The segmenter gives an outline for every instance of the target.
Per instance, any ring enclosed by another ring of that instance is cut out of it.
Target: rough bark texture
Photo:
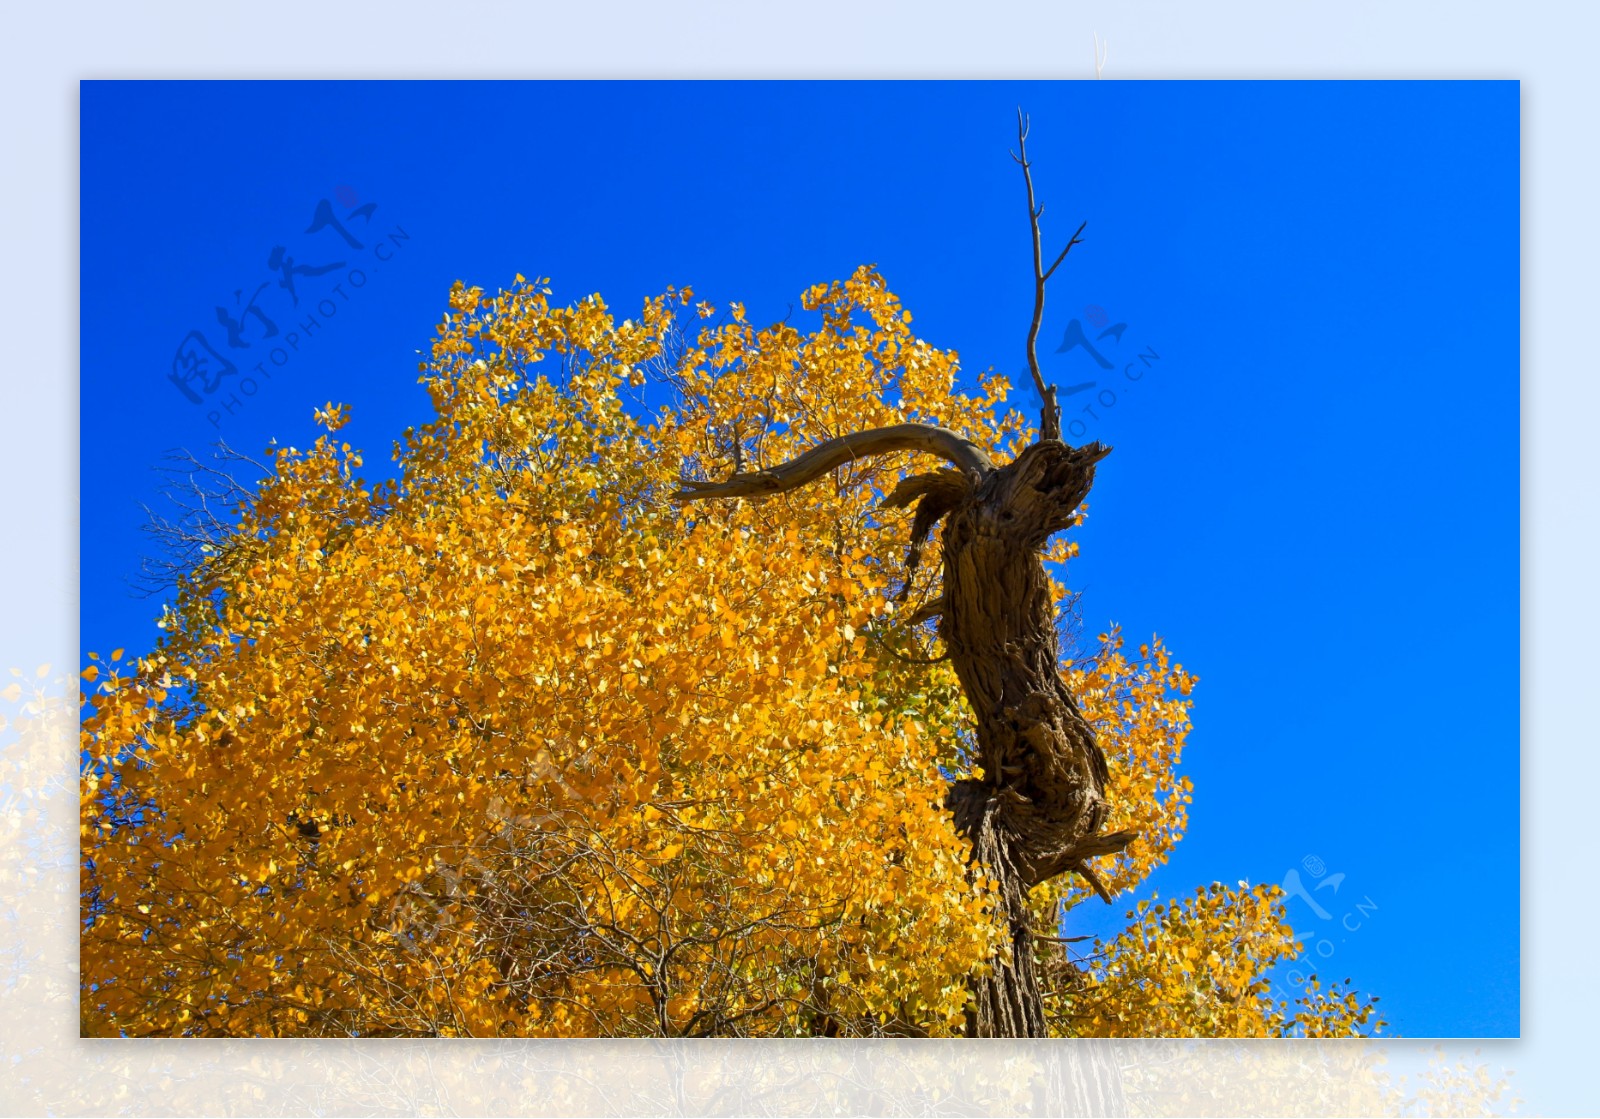
[[[976,719],[979,777],[954,783],[946,800],[957,830],[971,841],[975,858],[997,882],[1011,932],[1009,957],[996,960],[991,974],[975,981],[969,1031],[977,1036],[1035,1037],[1045,1035],[1026,896],[1031,887],[1070,870],[1080,872],[1099,890],[1085,859],[1122,849],[1132,833],[1100,834],[1107,810],[1103,792],[1107,776],[1105,756],[1060,675],[1054,612],[1040,550],[1050,535],[1066,527],[1092,486],[1095,464],[1110,451],[1097,443],[1075,448],[1052,439],[1032,444],[1014,462],[985,474],[975,483],[951,470],[907,480],[889,500],[896,505],[920,499],[914,533],[943,511],[944,589],[940,632]]]
[[[1051,1045],[1047,1056],[1041,1093],[1036,1094],[1035,1116],[1094,1116],[1111,1119],[1129,1114],[1114,1041],[1079,1039],[1071,1042],[1059,1041]]]
[[[975,977],[967,1031],[974,1037],[1043,1037],[1045,1029],[1027,896],[1031,887],[1064,873],[1078,872],[1109,901],[1086,860],[1121,850],[1135,837],[1131,831],[1105,834],[1107,761],[1061,676],[1054,610],[1040,551],[1051,535],[1067,527],[1092,486],[1096,464],[1110,452],[1097,442],[1074,448],[1055,439],[1036,441],[1006,466],[996,468],[966,451],[972,445],[941,429],[902,425],[831,440],[782,468],[735,476],[724,483],[687,483],[680,500],[728,496],[761,496],[795,488],[851,456],[909,448],[940,454],[958,468],[906,477],[884,503],[891,508],[915,504],[909,565],[917,565],[921,545],[942,518],[943,598],[917,617],[940,615],[940,633],[976,719],[979,777],[954,782],[945,801],[958,831],[971,842],[974,861],[999,885],[999,898],[1011,935],[986,976]]]

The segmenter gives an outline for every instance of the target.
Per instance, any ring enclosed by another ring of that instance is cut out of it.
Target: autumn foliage
[[[899,479],[930,464],[912,452],[876,457],[769,500],[675,505],[680,477],[718,477],[784,460],[842,432],[920,420],[952,429],[1001,459],[1032,437],[997,374],[959,391],[956,356],[921,341],[879,275],[865,269],[803,295],[817,327],[752,326],[737,303],[722,313],[673,289],[619,323],[598,296],[558,307],[541,281],[492,295],[457,284],[423,375],[436,415],[398,442],[394,480],[365,482],[361,454],[339,435],[350,416],[333,404],[316,413],[323,432],[308,449],[277,449],[270,474],[178,590],[157,648],[131,661],[90,656],[82,731],[82,1032],[92,1035],[959,1035],[973,975],[1003,943],[991,889],[943,807],[948,782],[970,773],[971,714],[919,606],[937,592],[936,540],[906,587],[909,513],[880,507]],[[1288,1007],[1268,995],[1265,970],[1297,949],[1276,889],[1216,886],[1133,914],[1122,936],[1066,953],[1055,937],[1066,911],[1094,896],[1069,875],[1033,890],[1051,1030],[1069,1036],[1357,1035],[1377,1026],[1371,1002],[1340,990]],[[1179,773],[1194,680],[1156,639],[1132,649],[1113,628],[1061,667],[1109,759],[1110,823],[1140,838],[1097,868],[1112,895],[1134,890],[1184,835],[1191,785]],[[1048,554],[1059,577],[1076,546],[1058,536]]]

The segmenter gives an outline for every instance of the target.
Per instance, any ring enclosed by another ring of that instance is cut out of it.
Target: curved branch
[[[723,482],[682,480],[683,489],[673,499],[682,502],[712,498],[743,496],[767,496],[800,487],[835,468],[868,456],[901,451],[923,452],[946,459],[966,474],[982,477],[992,469],[991,459],[979,446],[947,429],[919,423],[907,423],[850,434],[826,441],[785,464],[761,472],[738,473]]]
[[[972,493],[972,481],[967,475],[951,470],[942,470],[932,473],[904,477],[883,502],[884,508],[901,508],[913,502],[917,505],[907,557],[907,578],[897,600],[901,602],[910,591],[914,575],[920,563],[921,549],[935,524]]]
[[[945,598],[941,595],[925,603],[905,619],[905,626],[911,628],[940,616],[946,609]]]

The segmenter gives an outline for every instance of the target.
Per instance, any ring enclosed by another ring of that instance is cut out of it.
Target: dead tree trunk
[[[1079,239],[1082,225],[1048,269],[1041,254],[1039,219],[1026,152],[1027,120],[1019,114],[1019,151],[1014,157],[1023,168],[1032,234],[1035,300],[1027,341],[1027,362],[1042,403],[1040,438],[1010,463],[996,468],[982,449],[951,431],[915,422],[829,440],[781,466],[716,482],[685,481],[679,500],[771,495],[801,486],[838,466],[869,455],[913,450],[940,456],[954,468],[906,477],[884,502],[891,508],[915,504],[909,565],[915,568],[922,542],[942,519],[943,595],[918,616],[939,616],[939,630],[976,720],[979,777],[956,781],[945,799],[957,831],[971,842],[974,862],[998,884],[998,900],[1011,935],[986,975],[974,977],[967,1032],[974,1037],[1040,1037],[1046,1034],[1027,899],[1030,888],[1064,873],[1077,872],[1109,903],[1087,860],[1119,851],[1134,838],[1134,832],[1101,833],[1106,816],[1106,758],[1061,676],[1053,606],[1040,552],[1051,535],[1068,527],[1092,485],[1096,466],[1111,450],[1096,442],[1073,448],[1060,440],[1055,389],[1040,374],[1036,351],[1046,282]]]
[[[1105,896],[1086,859],[1122,849],[1133,837],[1131,833],[1099,834],[1106,815],[1104,754],[1061,677],[1053,606],[1040,552],[1048,537],[1067,527],[1092,485],[1095,466],[1110,450],[1096,443],[1074,448],[1052,439],[1030,445],[1016,460],[973,481],[952,471],[907,478],[889,499],[889,505],[919,501],[914,534],[943,510],[943,592],[939,630],[976,719],[978,757],[983,777],[955,782],[945,801],[959,833],[970,839],[976,860],[996,879],[1011,932],[1010,957],[996,960],[992,973],[975,981],[970,1031],[978,1036],[1043,1037],[1044,1025],[1033,956],[1033,932],[1026,899],[1031,887],[1066,872],[1077,871]]]
[[[686,482],[680,499],[767,495],[798,487],[850,458],[908,448],[938,454],[959,467],[905,478],[884,503],[892,508],[915,503],[911,563],[934,524],[943,519],[943,597],[927,611],[940,614],[939,630],[976,719],[978,757],[983,776],[953,783],[946,801],[957,830],[971,842],[974,860],[996,883],[1011,942],[992,962],[990,973],[974,980],[968,1032],[974,1036],[1037,1037],[1046,1033],[1026,895],[1033,886],[1064,873],[1078,872],[1105,896],[1086,860],[1120,850],[1134,837],[1131,832],[1099,833],[1106,816],[1104,754],[1061,677],[1054,613],[1040,550],[1051,535],[1067,527],[1092,485],[1096,465],[1110,450],[1096,443],[1074,448],[1052,438],[1032,444],[1010,464],[995,469],[981,450],[948,430],[910,423],[831,440],[781,467],[720,482]]]

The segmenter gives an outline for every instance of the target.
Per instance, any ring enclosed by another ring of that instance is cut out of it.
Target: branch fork
[[[1046,284],[1074,246],[1081,243],[1086,222],[1081,224],[1055,259],[1046,269],[1043,264],[1042,241],[1040,219],[1044,212],[1044,204],[1036,202],[1031,173],[1031,164],[1026,153],[1026,140],[1030,130],[1030,119],[1018,108],[1018,150],[1011,156],[1021,166],[1024,176],[1031,235],[1034,283],[1034,305],[1026,346],[1029,370],[1042,403],[1040,439],[1060,440],[1060,413],[1055,385],[1046,383],[1042,375],[1037,355],[1037,339],[1042,323]]]

